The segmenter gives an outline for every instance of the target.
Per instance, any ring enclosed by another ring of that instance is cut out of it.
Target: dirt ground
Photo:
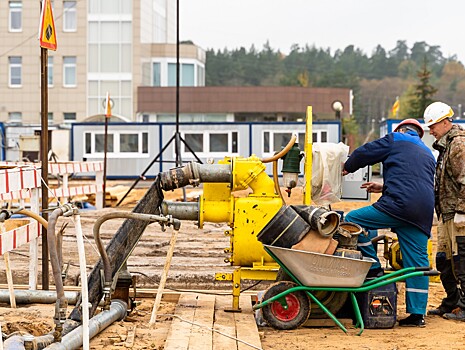
[[[401,328],[396,326],[392,329],[366,329],[360,337],[356,336],[357,330],[349,326],[348,337],[337,327],[303,328],[290,331],[278,331],[268,327],[258,327],[263,349],[429,349],[465,349],[465,323],[445,320],[439,317],[426,316],[426,328]],[[208,223],[201,231],[191,222],[182,222],[167,282],[167,293],[185,289],[205,290],[212,293],[231,289],[229,282],[214,282],[214,272],[229,272],[233,269],[224,263],[224,248],[229,247],[229,238],[224,236],[225,225]],[[125,320],[115,323],[91,340],[91,349],[117,350],[123,348],[163,350],[176,303],[169,298],[162,302],[154,330],[148,326],[154,301],[153,297],[136,297],[137,307]],[[136,289],[153,291],[158,285],[164,264],[171,231],[163,232],[158,224],[152,224],[147,229],[128,261],[128,271],[135,276]],[[0,320],[2,331],[7,334],[14,332],[28,332],[34,335],[42,335],[53,329],[54,305],[19,305],[15,310],[0,302]],[[120,210],[131,210],[144,193],[150,184],[146,183],[131,192],[120,208],[106,208],[100,211],[82,211],[81,220],[85,238],[87,267],[89,272],[99,258],[92,236],[92,226],[96,219],[104,213]],[[70,287],[79,285],[79,268],[72,221],[64,236],[65,262],[69,264],[65,285]],[[27,245],[10,253],[15,284],[27,284],[27,269],[29,251]],[[106,222],[102,227],[101,236],[106,244],[124,220],[118,219]],[[440,283],[430,283],[429,307],[438,306],[444,294]],[[405,317],[404,284],[398,282],[398,318]],[[332,209],[347,211],[368,204],[364,202],[340,202],[332,205]],[[110,192],[121,198],[130,184],[115,184],[109,186]],[[301,193],[295,190],[288,204],[302,203]],[[164,194],[166,199],[173,200],[182,198],[181,190]],[[0,260],[0,283],[6,283],[4,260]],[[187,190],[188,198],[198,195],[199,189]],[[266,285],[260,284],[255,290],[265,289]],[[436,226],[433,230],[433,247],[435,242]],[[73,310],[70,304],[68,312]],[[70,221],[63,217],[63,222]]]

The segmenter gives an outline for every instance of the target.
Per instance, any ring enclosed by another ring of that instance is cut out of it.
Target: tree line
[[[394,48],[388,51],[379,44],[370,55],[352,45],[332,53],[329,48],[318,48],[314,46],[304,46],[294,45],[287,55],[271,48],[268,42],[264,44],[262,49],[258,50],[253,46],[248,49],[242,48],[231,50],[226,49],[218,50],[209,49],[206,53],[206,86],[292,86],[315,87],[339,87],[352,89],[354,93],[354,106],[353,127],[357,128],[359,133],[367,134],[372,126],[384,119],[396,117],[402,119],[409,117],[420,118],[422,104],[418,102],[419,90],[424,86],[431,89],[429,98],[446,102],[458,109],[458,105],[463,102],[465,112],[465,68],[456,56],[445,57],[439,46],[430,45],[423,41],[414,43],[410,48],[404,40],[399,40]],[[401,100],[399,112],[395,117],[389,112],[397,97]]]

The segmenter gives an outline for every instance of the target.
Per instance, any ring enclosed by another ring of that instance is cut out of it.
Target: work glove
[[[454,219],[454,223],[457,228],[461,228],[465,227],[465,214],[459,213],[455,213]]]

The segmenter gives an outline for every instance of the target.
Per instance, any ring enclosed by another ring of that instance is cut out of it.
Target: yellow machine
[[[203,227],[204,222],[227,223],[231,228],[224,233],[230,237],[230,246],[223,250],[229,255],[224,261],[236,267],[233,273],[217,273],[215,279],[225,281],[232,281],[233,289],[233,298],[231,311],[240,311],[239,304],[239,299],[241,287],[241,280],[275,280],[279,265],[265,252],[261,243],[257,240],[257,236],[283,206],[283,201],[275,176],[275,181],[265,172],[266,166],[263,160],[253,155],[247,158],[239,157],[226,157],[217,164],[205,164],[191,163],[184,167],[172,169],[161,174],[161,184],[164,191],[191,185],[196,186],[203,182],[203,193],[200,197],[198,203],[163,202],[162,207],[163,214],[168,214],[182,220],[198,220],[199,229]],[[304,204],[310,204],[311,177],[312,155],[311,127],[312,123],[312,110],[310,106],[307,111],[307,126],[305,142],[305,167],[306,171],[304,195]],[[297,173],[284,175],[284,182],[289,191],[297,185],[298,167],[297,163]],[[249,189],[253,191],[245,197],[235,197],[235,192]],[[294,145],[290,144],[286,152]],[[326,224],[335,225],[331,221]]]

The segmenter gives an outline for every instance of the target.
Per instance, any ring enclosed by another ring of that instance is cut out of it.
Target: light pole
[[[462,111],[462,104],[457,104],[459,105],[451,105],[451,107],[456,115],[456,119],[460,120],[464,115]]]
[[[342,131],[343,126],[342,122],[341,113],[344,107],[343,103],[339,100],[336,100],[332,102],[331,107],[335,113],[335,116],[338,121],[339,119],[340,124],[339,131],[339,141],[342,141],[343,135],[343,129]]]

